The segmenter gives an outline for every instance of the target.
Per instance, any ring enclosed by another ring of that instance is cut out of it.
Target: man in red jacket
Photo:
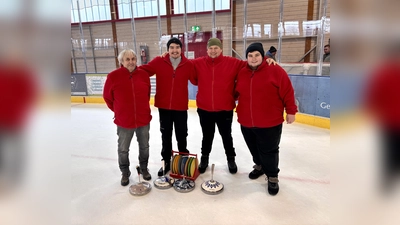
[[[237,72],[246,65],[246,62],[229,56],[223,56],[222,51],[222,42],[217,38],[210,38],[207,44],[207,50],[208,56],[198,58],[193,61],[196,70],[194,82],[193,84],[198,86],[198,92],[196,96],[197,109],[203,134],[200,164],[198,168],[200,173],[204,173],[209,164],[209,155],[211,151],[215,130],[215,125],[217,125],[220,134],[222,138],[228,165],[229,172],[233,174],[237,173],[237,166],[235,162],[235,158],[236,154],[233,146],[232,131],[233,109],[235,108],[234,89]]]
[[[208,56],[198,58],[193,61],[196,73],[193,84],[198,86],[198,92],[196,97],[197,109],[203,134],[201,154],[201,161],[198,168],[200,173],[204,173],[209,164],[209,155],[211,151],[215,130],[215,125],[217,125],[220,134],[222,138],[229,169],[230,173],[235,174],[237,171],[237,166],[235,162],[235,158],[236,154],[233,145],[233,141],[231,133],[231,129],[233,117],[233,109],[235,108],[234,89],[237,74],[240,69],[246,66],[247,62],[228,56],[222,55],[222,42],[217,38],[210,38],[207,44],[207,50]],[[274,60],[268,60],[269,64]]]
[[[17,186],[21,184],[26,167],[26,157],[29,149],[26,145],[25,133],[28,122],[31,118],[32,113],[36,106],[36,102],[39,95],[38,77],[32,71],[26,58],[19,54],[13,55],[19,51],[8,52],[4,51],[8,54],[0,54],[0,101],[3,105],[0,111],[0,197],[7,196],[8,191],[19,190]],[[21,62],[24,62],[23,67]]]
[[[254,169],[249,175],[249,179],[256,179],[261,175],[266,174],[268,181],[268,193],[275,196],[279,190],[278,182],[279,145],[281,136],[284,110],[286,110],[286,120],[288,124],[294,123],[297,110],[295,103],[294,89],[287,74],[280,66],[269,66],[263,58],[264,54],[262,43],[251,43],[246,50],[246,55],[248,66],[240,70],[237,78],[236,89],[236,94],[238,101],[237,111],[238,121],[241,125],[241,130],[246,143],[252,155],[255,164]]]
[[[149,101],[150,99],[150,78],[146,72],[136,67],[137,63],[137,56],[133,50],[128,49],[122,51],[118,56],[118,60],[122,66],[108,74],[103,91],[103,97],[107,105],[114,113],[114,122],[117,126],[118,144],[118,157],[119,167],[122,173],[121,185],[125,186],[129,184],[129,177],[131,173],[129,169],[130,164],[129,157],[129,149],[131,141],[135,132],[139,146],[139,163],[142,175],[145,180],[151,180],[151,176],[148,171],[149,145],[149,136],[150,122],[152,118]]]
[[[163,167],[158,172],[158,176],[162,176],[166,173],[170,170],[170,164],[172,153],[172,139],[173,125],[175,128],[175,134],[179,152],[190,153],[187,149],[187,141],[188,129],[187,120],[188,116],[187,112],[188,108],[188,81],[193,78],[194,72],[194,68],[193,63],[186,58],[182,52],[182,42],[177,38],[172,38],[167,42],[168,54],[163,57],[159,56],[155,58],[146,65],[139,66],[140,68],[146,70],[150,76],[156,74],[156,82],[155,107],[158,107],[160,122],[160,129],[162,136],[162,148],[161,155],[165,163],[165,169],[163,175]]]
[[[380,167],[379,188],[387,194],[391,194],[398,189],[396,185],[400,177],[400,104],[400,94],[398,89],[400,84],[400,45],[390,46],[390,50],[385,55],[383,63],[374,68],[371,75],[366,83],[366,87],[363,103],[366,111],[371,118],[373,123],[377,125],[378,137],[379,159],[382,160],[378,163]]]

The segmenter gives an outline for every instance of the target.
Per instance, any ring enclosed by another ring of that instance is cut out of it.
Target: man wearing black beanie
[[[247,59],[248,55],[249,52],[258,51],[261,53],[261,56],[264,56],[264,51],[262,43],[257,42],[255,43],[250,44],[246,50],[246,57]]]
[[[180,153],[189,153],[187,146],[187,142],[188,128],[187,124],[188,96],[188,81],[195,82],[193,81],[194,71],[194,66],[192,62],[186,58],[182,51],[182,43],[178,38],[172,37],[167,43],[168,53],[163,57],[158,56],[145,65],[143,65],[139,68],[146,70],[150,76],[156,75],[156,90],[154,106],[158,108],[159,114],[160,129],[162,138],[162,145],[161,156],[165,163],[165,167],[160,169],[158,172],[158,176],[164,176],[171,168],[171,160],[173,147],[172,142],[173,131],[175,128],[175,134],[178,150]]]
[[[167,43],[167,48],[168,50],[172,42],[173,43],[179,45],[180,48],[182,48],[182,42],[177,38],[174,37],[170,39]]]
[[[247,66],[239,71],[236,82],[235,92],[238,102],[236,109],[238,119],[244,139],[252,156],[254,164],[253,169],[248,175],[250,179],[256,179],[265,174],[267,177],[268,193],[275,196],[279,191],[278,179],[279,167],[279,147],[282,131],[282,124],[284,121],[283,112],[286,111],[286,120],[289,125],[294,122],[297,111],[297,107],[295,103],[294,90],[287,74],[280,66],[271,66],[266,63],[264,59],[264,51],[261,43],[253,43],[246,49]],[[263,102],[263,104],[258,103]]]
[[[271,46],[269,50],[266,52],[265,56],[268,56],[266,57],[271,58],[275,60],[276,61],[275,57],[277,50],[274,46]]]

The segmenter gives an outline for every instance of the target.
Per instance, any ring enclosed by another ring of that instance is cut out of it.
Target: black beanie
[[[177,38],[174,37],[170,39],[167,43],[167,48],[169,49],[170,44],[173,43],[177,44],[181,47],[179,48],[182,48],[182,42]]]
[[[270,53],[277,52],[277,49],[273,46],[271,46],[269,50]]]
[[[264,57],[264,51],[262,43],[257,42],[255,43],[250,44],[246,50],[246,59],[247,57],[249,52],[259,51],[260,52],[262,57]]]

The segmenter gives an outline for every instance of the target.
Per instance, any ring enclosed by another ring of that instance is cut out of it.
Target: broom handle
[[[211,176],[211,181],[215,181],[213,179],[214,170],[215,164],[212,164],[211,169],[211,174],[212,178]]]
[[[140,178],[141,170],[140,172],[140,167],[138,166],[136,166],[136,168],[139,178],[139,184],[141,182]]]

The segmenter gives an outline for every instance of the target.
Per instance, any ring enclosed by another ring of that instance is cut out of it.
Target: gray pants
[[[132,129],[128,129],[118,126],[117,125],[118,145],[118,157],[119,167],[122,173],[123,174],[127,174],[130,172],[129,168],[130,164],[129,157],[129,148],[134,134],[136,131],[136,135],[139,148],[139,156],[138,156],[140,168],[143,169],[147,169],[149,156],[149,134],[150,124],[148,125]]]

